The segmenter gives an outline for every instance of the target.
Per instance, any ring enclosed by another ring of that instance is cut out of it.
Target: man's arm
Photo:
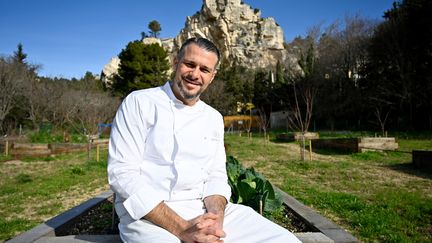
[[[227,203],[227,201],[225,197],[220,195],[212,195],[205,198],[204,199],[204,204],[208,213],[216,215],[216,220],[210,222],[213,223],[209,226],[213,233],[214,234],[220,237],[225,237],[225,233],[223,230],[223,225],[225,208]]]
[[[185,220],[163,202],[161,202],[143,218],[153,223],[162,227],[178,237],[180,236],[182,232],[189,228],[189,222]]]
[[[214,227],[209,227],[218,224],[214,224],[221,218],[217,215],[212,213],[206,213],[188,221],[179,216],[177,213],[167,206],[164,202],[161,202],[143,218],[165,229],[173,234],[185,243],[194,242],[192,243],[198,242],[202,243],[223,242],[219,239],[225,235],[219,231]]]
[[[227,204],[227,201],[225,197],[220,195],[213,195],[206,197],[204,200],[204,204],[206,208],[207,212],[213,213],[218,215],[222,215],[222,217],[223,217],[226,204]]]

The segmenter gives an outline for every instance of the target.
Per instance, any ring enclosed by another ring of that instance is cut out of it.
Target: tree
[[[395,110],[389,118],[389,121],[393,121],[393,125],[400,129],[432,129],[432,102],[430,98],[432,91],[432,70],[430,66],[432,62],[432,14],[432,2],[427,0],[405,0],[394,3],[393,8],[385,13],[385,21],[378,26],[372,39],[369,49],[370,57],[364,70],[366,78],[363,87],[371,97],[382,100],[387,104],[391,106],[387,109]]]
[[[209,102],[210,105],[217,107],[220,112],[224,115],[230,115],[237,114],[237,102],[243,103],[245,104],[252,101],[253,95],[253,73],[249,71],[245,68],[240,66],[235,65],[231,67],[222,66],[219,70],[213,82],[215,86],[207,90],[203,95],[203,99]]]
[[[23,47],[22,43],[19,43],[17,46],[17,51],[14,52],[14,54],[13,58],[17,61],[21,63],[25,63],[24,59],[25,60],[27,56],[28,55],[23,52]]]
[[[368,57],[367,51],[367,47],[376,24],[374,21],[362,18],[357,16],[347,16],[344,20],[344,22],[336,21],[324,29],[319,25],[311,28],[306,38],[297,37],[289,46],[294,55],[296,55],[303,72],[303,76],[295,76],[291,75],[293,81],[303,80],[307,79],[309,84],[313,85],[318,90],[315,101],[319,105],[314,108],[314,117],[315,121],[321,122],[332,129],[339,128],[348,128],[358,125],[363,113],[360,111],[365,110],[364,102],[361,102],[361,91],[359,87],[360,72]]]
[[[140,41],[134,41],[129,43],[125,49],[119,54],[120,64],[118,74],[114,76],[114,81],[112,87],[113,93],[122,97],[124,97],[132,91],[135,90],[149,88],[159,86],[166,82],[168,77],[167,73],[170,67],[168,59],[167,53],[159,44],[153,44],[147,45]]]
[[[30,75],[30,71],[26,65],[15,60],[15,58],[7,58],[0,57],[0,131],[5,133],[4,122],[6,117],[11,111],[19,100],[18,98],[22,93],[25,87],[25,83]]]
[[[150,31],[149,31],[151,35],[152,36],[156,38],[158,37],[161,30],[162,30],[160,25],[158,21],[154,20],[152,20],[148,25],[148,27]]]
[[[233,96],[227,95],[224,81],[216,77],[215,80],[210,84],[211,86],[210,88],[206,89],[204,93],[200,96],[200,100],[201,99],[223,114],[232,114],[235,106],[235,101],[233,98]]]

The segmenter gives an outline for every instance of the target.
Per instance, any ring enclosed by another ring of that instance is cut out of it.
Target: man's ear
[[[217,73],[217,70],[213,71],[212,77],[209,83],[209,84],[212,83],[212,82],[214,79]]]
[[[179,62],[177,57],[175,57],[172,64],[172,68],[175,73],[176,70]]]

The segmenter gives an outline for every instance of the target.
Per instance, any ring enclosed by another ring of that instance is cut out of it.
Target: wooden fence
[[[260,118],[257,116],[237,115],[235,116],[226,116],[222,119],[224,119],[224,126],[226,131],[245,131],[249,129],[254,130],[259,130],[260,128]]]

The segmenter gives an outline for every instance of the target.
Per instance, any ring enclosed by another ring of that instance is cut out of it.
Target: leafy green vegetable
[[[265,179],[261,173],[255,171],[253,167],[245,169],[235,157],[231,156],[227,156],[227,171],[229,183],[232,191],[231,202],[246,205],[251,207],[258,212],[270,212],[279,209],[283,205],[279,195],[275,193],[273,187],[269,181]]]

